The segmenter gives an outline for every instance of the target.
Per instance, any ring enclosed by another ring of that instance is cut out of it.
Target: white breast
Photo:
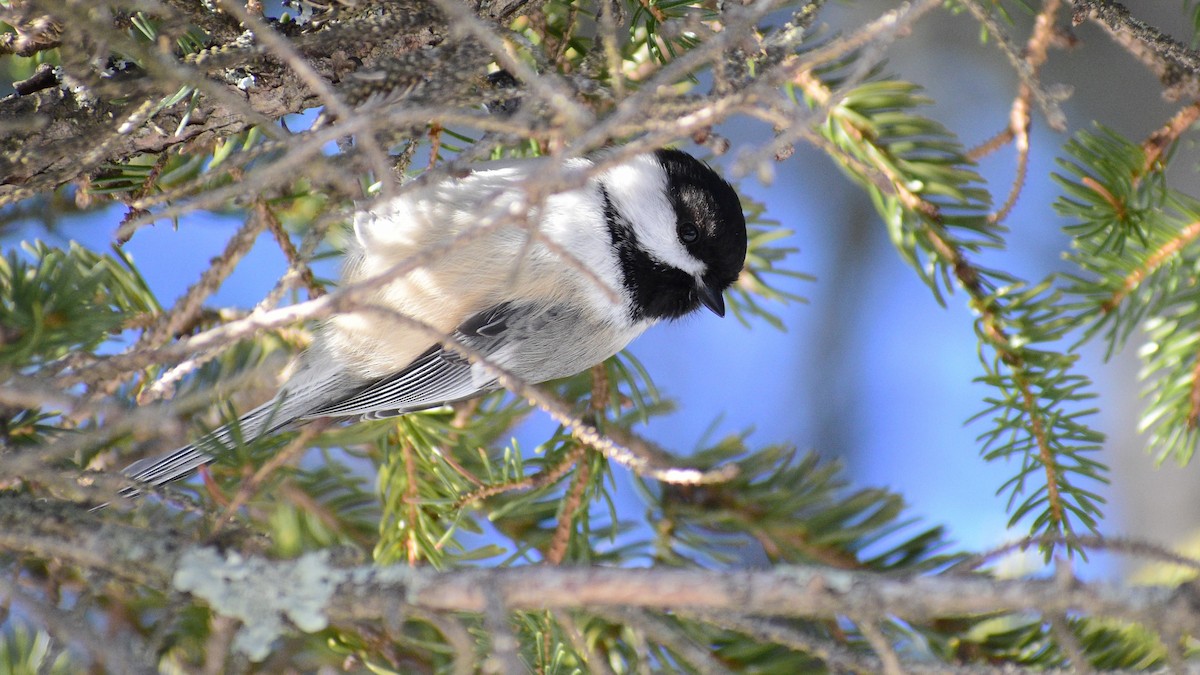
[[[349,284],[387,274],[399,264],[414,268],[371,294],[371,304],[382,312],[354,312],[333,317],[322,330],[321,340],[346,369],[366,378],[382,377],[408,364],[434,343],[421,331],[387,316],[394,313],[422,322],[447,335],[471,316],[506,301],[539,299],[549,303],[585,300],[600,320],[626,324],[627,308],[614,298],[621,287],[619,268],[604,221],[602,202],[595,184],[549,197],[539,209],[530,209],[523,189],[525,179],[544,165],[533,160],[485,168],[460,179],[414,185],[394,198],[354,216],[355,241],[343,271],[343,283]],[[591,164],[585,160],[573,160],[569,167],[580,171]]]

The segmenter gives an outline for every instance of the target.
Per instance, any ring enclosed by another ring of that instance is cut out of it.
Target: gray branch
[[[234,645],[252,658],[265,657],[273,641],[291,631],[316,631],[331,624],[367,621],[385,624],[416,612],[451,615],[464,612],[485,616],[502,606],[506,612],[563,609],[669,612],[695,616],[730,616],[738,626],[752,617],[828,619],[851,616],[862,622],[897,618],[916,624],[942,617],[1035,612],[1050,621],[1067,614],[1114,618],[1150,626],[1169,625],[1184,635],[1200,636],[1200,599],[1190,584],[1177,588],[1083,583],[1063,574],[1053,579],[1000,580],[979,574],[888,575],[811,566],[719,570],[663,568],[530,567],[441,571],[403,566],[340,566],[325,552],[307,554],[295,560],[271,560],[255,552],[255,539],[226,541],[222,552],[165,527],[152,531],[120,524],[68,504],[17,498],[0,499],[0,550],[51,557],[163,592],[187,592],[207,603],[216,613],[242,622]]]

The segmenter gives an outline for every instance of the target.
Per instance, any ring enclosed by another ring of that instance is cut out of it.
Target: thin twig
[[[308,291],[308,299],[319,297],[325,293],[325,289],[316,282],[313,272],[306,259],[296,248],[287,232],[275,214],[266,203],[260,200],[256,203],[256,207],[276,241],[288,262],[289,268],[287,275],[297,275]],[[281,280],[281,286],[285,283]]]
[[[594,650],[592,643],[585,638],[576,621],[570,612],[552,612],[551,614],[560,625],[577,654],[584,659],[584,665],[588,672],[603,675],[616,675],[605,658]]]
[[[698,673],[713,674],[731,672],[729,668],[715,658],[709,645],[701,645],[687,635],[677,626],[662,617],[643,610],[627,609],[601,609],[593,612],[611,623],[635,627],[648,639],[666,648],[692,667]]]
[[[461,34],[476,40],[496,58],[498,63],[518,80],[528,85],[532,93],[557,112],[560,117],[561,131],[569,137],[594,123],[594,116],[584,107],[576,102],[574,92],[561,78],[551,73],[537,73],[524,61],[513,54],[500,36],[473,13],[468,10],[467,5],[451,0],[431,0],[446,15],[449,25]]]
[[[678,615],[744,634],[758,642],[782,645],[801,653],[821,659],[836,672],[847,670],[867,675],[880,672],[883,664],[877,659],[854,651],[830,639],[803,633],[801,627],[782,621],[743,615],[738,613],[685,611]]]
[[[989,37],[1006,56],[1021,82],[1021,96],[1027,103],[1031,99],[1039,106],[1051,129],[1062,132],[1066,127],[1066,117],[1059,104],[1062,96],[1047,91],[1038,78],[1038,71],[1046,59],[1047,49],[1053,42],[1056,30],[1054,22],[1062,0],[1048,0],[1043,4],[1035,22],[1035,28],[1023,50],[1014,44],[995,14],[977,0],[966,0],[965,5],[972,14],[988,31]]]
[[[1072,0],[1073,10],[1073,23],[1077,25],[1089,18],[1101,25],[1115,41],[1157,75],[1162,83],[1167,86],[1164,96],[1173,99],[1197,96],[1200,92],[1200,52],[1190,49],[1153,26],[1133,17],[1125,6],[1111,0]]]
[[[1195,221],[1181,229],[1177,235],[1168,240],[1146,258],[1143,263],[1127,274],[1120,288],[1113,292],[1101,305],[1101,309],[1105,314],[1115,311],[1126,297],[1140,286],[1142,282],[1200,236],[1200,221]]]
[[[815,74],[820,68],[852,51],[876,44],[886,44],[904,33],[922,17],[943,4],[935,0],[920,0],[914,3],[906,3],[874,20],[852,34],[800,54],[794,54],[784,59],[775,70],[759,80],[756,85],[760,99],[766,96],[765,87],[778,85],[782,81],[798,85],[813,98],[815,105],[810,107],[789,103],[785,114],[788,119],[773,122],[779,131],[772,142],[740,158],[737,169],[745,173],[749,167],[764,167],[799,139],[811,139],[815,135],[812,130],[813,123],[824,119],[841,98],[840,92],[850,91],[870,74],[882,54],[861,58],[855,69],[839,86],[839,92],[830,91]]]
[[[16,580],[0,575],[0,594],[9,602],[16,602],[20,613],[36,620],[39,627],[45,630],[64,646],[73,644],[82,647],[95,663],[111,672],[156,673],[157,669],[147,665],[142,655],[147,655],[150,651],[137,635],[126,635],[120,640],[107,640],[87,617],[62,609],[29,594],[19,587]],[[52,658],[47,663],[54,663]]]
[[[624,99],[626,95],[625,75],[623,71],[623,61],[619,52],[618,40],[616,10],[619,0],[600,0],[600,9],[599,36],[607,63],[610,79],[613,89],[613,99],[618,102]]]
[[[261,488],[268,477],[280,468],[297,460],[308,448],[311,441],[329,426],[331,420],[321,419],[313,422],[302,429],[299,434],[254,472],[251,477],[243,482],[220,516],[218,516],[209,534],[210,541],[234,518],[236,514]]]
[[[967,159],[973,162],[977,162],[984,157],[998,150],[1005,145],[1013,140],[1014,135],[1011,124],[979,145],[968,150],[966,154]]]
[[[252,217],[248,217],[242,225],[228,241],[224,250],[201,275],[200,279],[185,292],[159,322],[157,326],[144,333],[138,345],[158,345],[178,334],[185,325],[193,321],[205,299],[214,293],[233,271],[253,246],[259,235],[268,225],[262,214],[261,206]]]
[[[474,665],[476,654],[476,641],[461,619],[450,614],[415,610],[413,614],[413,618],[429,623],[442,635],[446,642],[452,649],[453,660],[451,671],[452,675],[472,675],[475,671]]]
[[[1063,614],[1053,614],[1048,617],[1051,633],[1057,643],[1069,660],[1069,665],[1073,671],[1087,675],[1095,672],[1093,667],[1069,622],[1067,616]],[[1056,558],[1054,568],[1054,581],[1065,590],[1069,590],[1079,583],[1073,572],[1070,562],[1063,558]]]
[[[412,444],[408,439],[401,438],[399,442],[401,454],[401,460],[405,474],[405,487],[403,501],[407,509],[407,525],[405,533],[405,548],[408,564],[413,567],[421,561],[421,554],[419,546],[417,527],[419,522],[420,496],[417,478],[417,465]]]
[[[490,636],[492,651],[482,665],[481,672],[502,675],[527,672],[519,654],[520,644],[513,633],[509,620],[509,609],[502,592],[498,587],[484,591],[486,600],[483,613],[484,624]]]
[[[904,671],[899,658],[893,647],[876,624],[874,618],[860,615],[854,615],[853,619],[859,630],[880,659],[882,667],[882,672],[886,675],[903,675]]]
[[[1003,143],[1014,141],[1017,154],[1017,164],[1012,184],[1004,203],[987,218],[992,223],[1002,223],[1015,205],[1026,181],[1030,146],[1030,101],[1035,101],[1041,108],[1049,126],[1058,132],[1066,129],[1066,118],[1056,99],[1046,92],[1038,79],[1038,74],[1047,57],[1048,49],[1054,39],[1056,29],[1055,22],[1062,0],[1046,0],[1036,18],[1034,28],[1023,50],[1018,51],[992,13],[976,0],[968,0],[965,4],[974,16],[986,27],[994,41],[1001,48],[1020,77],[1021,83],[1010,109],[1009,122],[1006,130],[967,155],[973,159],[987,154]]]
[[[869,170],[866,175],[874,180],[885,179],[880,185],[881,190],[897,199],[904,208],[921,216],[922,233],[933,253],[980,309],[980,331],[1013,375],[1014,386],[1021,393],[1021,405],[1027,420],[1027,426],[1036,454],[1026,455],[1042,464],[1046,477],[1046,500],[1052,528],[1062,527],[1066,516],[1066,508],[1059,487],[1060,469],[1055,460],[1055,451],[1050,442],[1046,420],[1029,374],[1029,366],[1019,342],[1014,342],[1007,327],[1003,308],[994,303],[983,272],[970,261],[965,250],[947,234],[940,208],[912,190],[890,161],[888,149],[877,145],[866,130],[859,128],[853,119],[844,117],[837,120],[842,131],[860,143],[872,146],[874,151],[868,155]],[[834,95],[819,79],[809,76],[797,80],[808,95],[819,101],[828,100]],[[840,158],[849,156],[836,148],[829,148]]]
[[[566,475],[585,453],[585,446],[577,446],[564,456],[560,462],[533,475],[518,480],[492,485],[484,485],[478,489],[462,497],[457,501],[460,506],[482,501],[496,495],[518,490],[534,490],[553,484]]]
[[[1135,181],[1156,170],[1159,162],[1163,156],[1185,132],[1189,130],[1200,117],[1200,101],[1195,101],[1180,109],[1165,126],[1155,132],[1141,145],[1146,156],[1142,170],[1142,176],[1135,177]]]
[[[1083,536],[1073,535],[1042,535],[1022,538],[960,561],[947,570],[948,573],[968,573],[979,569],[991,562],[1013,552],[1025,550],[1034,546],[1068,546],[1089,549],[1111,551],[1177,565],[1200,572],[1200,559],[1182,555],[1154,543],[1119,537],[1103,537],[1096,535]]]
[[[586,456],[576,463],[577,469],[573,477],[571,486],[567,493],[560,503],[559,513],[555,530],[545,556],[546,562],[552,565],[558,565],[562,563],[568,551],[576,517],[583,503],[583,497],[591,477],[591,468]]]

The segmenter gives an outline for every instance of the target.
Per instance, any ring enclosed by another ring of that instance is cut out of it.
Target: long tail
[[[241,437],[249,441],[276,430],[294,420],[281,415],[283,407],[277,397],[243,415],[236,423],[225,425],[211,432],[198,441],[165,454],[146,458],[133,463],[123,469],[122,473],[135,480],[155,486],[159,486],[185,476],[201,466],[212,462],[216,458],[198,448],[219,448],[228,444],[233,436],[233,430],[236,424]]]
[[[212,450],[227,446],[234,435],[233,431],[236,425],[240,436],[248,442],[275,431],[318,409],[351,393],[362,386],[362,381],[351,377],[339,370],[333,370],[329,365],[309,360],[287,383],[273,399],[241,416],[237,422],[225,425],[211,432],[196,442],[162,455],[146,458],[133,463],[123,469],[122,473],[131,478],[154,486],[160,486],[185,476],[201,466],[214,461],[215,457],[201,449]],[[137,494],[136,488],[130,488],[121,493],[127,496]]]

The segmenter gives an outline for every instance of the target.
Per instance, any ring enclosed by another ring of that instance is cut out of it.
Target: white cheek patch
[[[611,247],[611,238],[606,228],[602,226],[604,219],[603,206],[594,193],[576,191],[556,194],[548,198],[545,207],[546,216],[542,223],[543,231],[573,259],[558,263],[570,266],[583,265],[597,280],[590,280],[587,285],[592,286],[598,281],[606,287],[600,293],[605,299],[604,305],[612,304],[609,294],[618,294],[621,284],[618,264]],[[562,255],[554,251],[553,255],[557,260]]]
[[[604,179],[618,212],[630,222],[641,247],[658,261],[697,277],[703,276],[707,265],[690,254],[679,240],[677,233],[677,216],[666,194],[666,174],[653,155],[641,155],[607,172]]]

